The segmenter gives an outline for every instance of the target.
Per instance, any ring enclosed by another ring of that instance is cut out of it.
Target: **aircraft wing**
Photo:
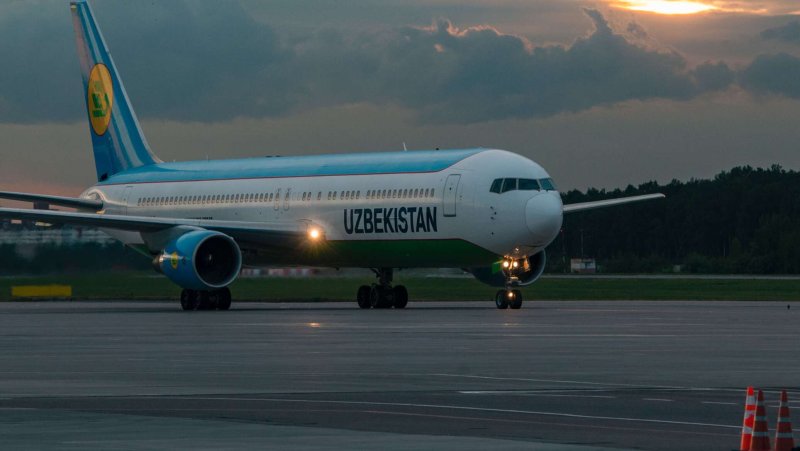
[[[18,201],[33,202],[45,202],[49,204],[73,208],[87,209],[97,211],[103,209],[103,202],[99,200],[77,198],[36,194],[16,192],[0,191],[0,199],[6,199]]]
[[[619,198],[588,202],[570,204],[564,205],[562,210],[564,214],[572,213],[594,209],[607,207],[630,203],[665,198],[665,194],[657,193],[655,194],[651,194]]]
[[[35,221],[52,224],[67,224],[148,233],[158,232],[179,226],[186,226],[218,231],[229,235],[238,242],[254,243],[279,247],[290,247],[308,239],[310,231],[314,228],[324,234],[324,230],[308,221],[276,222],[254,222],[192,219],[117,215],[41,210],[0,208],[0,218]]]

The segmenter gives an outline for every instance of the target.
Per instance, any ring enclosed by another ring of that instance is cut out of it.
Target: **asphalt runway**
[[[770,427],[775,428],[777,389],[788,388],[796,418],[800,418],[800,304],[729,302],[530,302],[518,311],[497,311],[491,303],[410,303],[408,310],[360,310],[353,304],[301,304],[237,303],[227,312],[182,312],[174,302],[20,302],[0,304],[0,441],[4,449],[482,449],[535,449],[539,450],[634,449],[728,450],[737,448],[747,384],[766,389]]]

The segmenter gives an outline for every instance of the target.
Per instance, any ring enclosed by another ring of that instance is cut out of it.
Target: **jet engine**
[[[473,268],[467,269],[475,278],[484,283],[496,287],[505,287],[507,279],[513,286],[525,286],[533,283],[541,276],[544,271],[546,263],[546,255],[544,250],[536,254],[519,259],[505,259],[491,267]]]
[[[186,233],[169,242],[159,256],[155,258],[154,263],[156,270],[162,273],[172,281],[183,288],[197,290],[215,290],[225,287],[233,282],[239,274],[242,263],[241,252],[236,242],[230,237],[219,232],[204,230],[194,230]]]

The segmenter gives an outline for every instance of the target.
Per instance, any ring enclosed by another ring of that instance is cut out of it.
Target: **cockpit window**
[[[503,183],[502,190],[501,188],[501,193],[503,193],[517,189],[517,179],[513,178],[506,178]]]
[[[540,190],[540,185],[538,181],[534,179],[518,179],[518,189],[527,191],[534,190]]]
[[[542,179],[539,181],[542,187],[542,189],[550,191],[554,191],[557,189],[556,188],[551,178],[545,178],[547,179]]]
[[[531,191],[536,190],[556,191],[556,188],[551,178],[537,179],[498,178],[494,180],[490,188],[490,192],[499,194],[515,190]]]

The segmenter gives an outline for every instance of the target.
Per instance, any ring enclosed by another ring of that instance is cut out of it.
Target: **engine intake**
[[[511,281],[511,285],[520,286],[524,286],[529,285],[538,280],[544,271],[546,264],[546,254],[544,250],[538,253],[518,260],[511,260],[509,266],[505,267],[501,264],[494,265],[491,267],[471,268],[467,269],[475,278],[484,283],[496,287],[505,287],[507,279]]]
[[[197,230],[186,233],[171,241],[154,261],[156,269],[178,285],[184,288],[198,290],[210,290],[222,288],[232,283],[239,274],[242,263],[241,251],[235,241],[230,237],[219,232],[204,230]]]

